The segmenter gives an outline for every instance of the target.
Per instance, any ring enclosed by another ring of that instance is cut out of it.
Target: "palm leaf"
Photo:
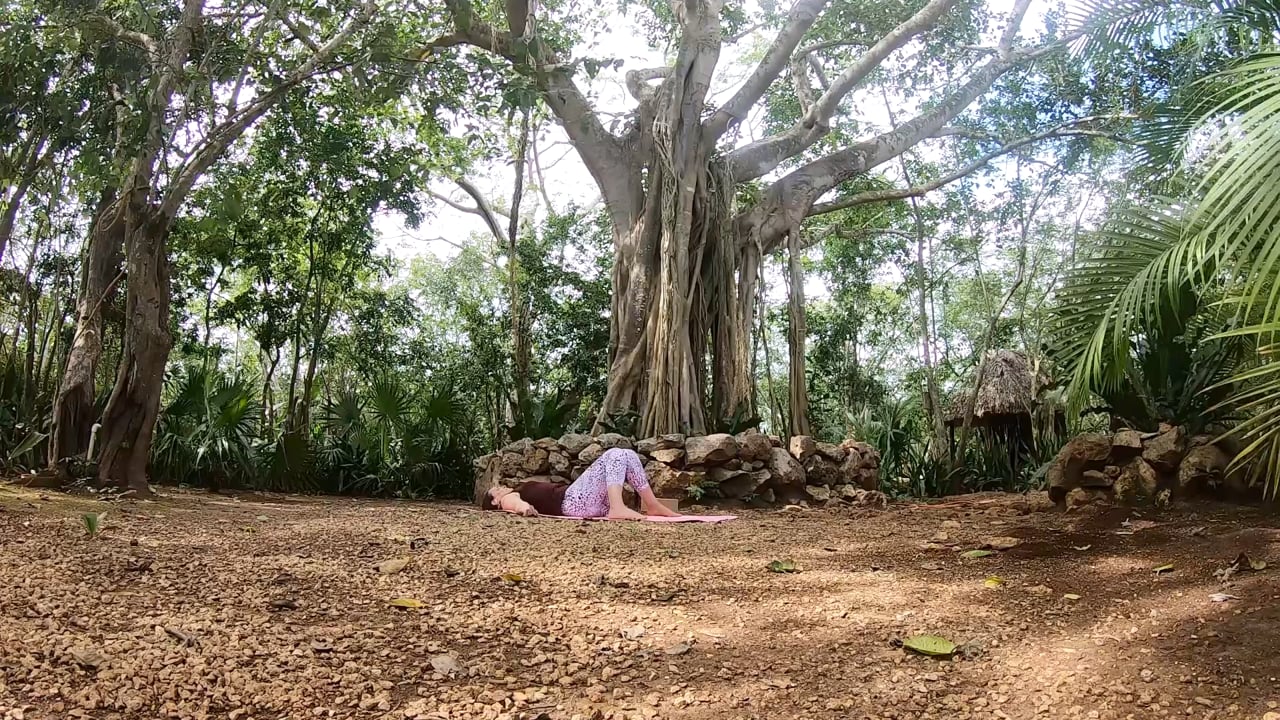
[[[369,411],[376,422],[385,427],[399,427],[403,425],[410,412],[411,403],[410,394],[401,383],[389,377],[383,377],[374,381],[370,388],[369,402]]]
[[[1182,291],[1195,276],[1191,268],[1199,266],[1203,248],[1197,234],[1185,232],[1185,209],[1172,199],[1158,199],[1148,208],[1130,208],[1117,212],[1095,239],[1092,251],[1066,275],[1055,312],[1055,333],[1060,339],[1055,352],[1067,377],[1068,404],[1074,411],[1084,407],[1090,395],[1116,392],[1128,379],[1135,341],[1145,327],[1149,331],[1170,322],[1169,306],[1180,304]]]

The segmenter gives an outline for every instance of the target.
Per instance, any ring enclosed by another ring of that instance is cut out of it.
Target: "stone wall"
[[[1101,500],[1131,503],[1167,501],[1174,496],[1244,494],[1247,490],[1241,474],[1226,472],[1234,454],[1231,446],[1213,443],[1213,436],[1203,435],[1188,437],[1183,428],[1163,425],[1160,431],[1148,433],[1127,429],[1111,434],[1087,434],[1076,437],[1065,445],[1048,467],[1046,478],[1050,497],[1054,502],[1078,506]]]
[[[529,479],[572,482],[608,448],[634,449],[640,456],[657,496],[685,500],[749,500],[766,503],[804,501],[821,504],[833,501],[863,502],[868,492],[878,489],[880,453],[865,443],[849,440],[838,445],[816,442],[808,436],[793,437],[786,448],[779,439],[750,430],[736,435],[716,434],[703,436],[665,435],[636,441],[618,434],[588,435],[570,434],[558,439],[520,440],[476,461],[476,496],[498,483],[512,486]]]

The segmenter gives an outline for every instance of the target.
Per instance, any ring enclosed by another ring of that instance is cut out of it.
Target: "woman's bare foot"
[[[606,517],[611,520],[645,520],[645,515],[625,507],[618,510],[611,510]]]
[[[650,516],[671,517],[678,517],[680,514],[660,502],[644,503],[642,509],[645,514]]]

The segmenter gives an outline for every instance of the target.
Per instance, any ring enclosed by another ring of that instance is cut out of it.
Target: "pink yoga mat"
[[[738,518],[733,515],[683,515],[674,517],[650,516],[644,519],[649,522],[682,523],[696,522],[705,523],[718,523],[725,522]],[[611,519],[603,517],[581,518],[564,516],[540,515],[539,517],[554,519],[577,520],[590,520],[605,521]]]

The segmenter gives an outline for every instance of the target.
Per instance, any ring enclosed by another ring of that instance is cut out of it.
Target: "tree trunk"
[[[807,332],[804,303],[803,274],[800,265],[802,243],[800,239],[800,227],[796,223],[789,233],[788,261],[789,275],[789,324],[788,343],[790,355],[789,370],[789,435],[812,435],[809,418],[806,370],[806,346]]]
[[[295,429],[304,430],[310,426],[310,416],[315,378],[324,337],[331,322],[336,306],[336,299],[329,304],[322,318],[316,318],[313,324],[312,340],[308,358],[308,365],[304,379],[302,393],[299,399],[299,410]]]
[[[51,306],[41,342],[41,349],[37,372],[39,385],[48,387],[50,380],[50,373],[59,349],[59,342],[65,320],[65,312],[62,293],[66,291],[55,283],[51,295]]]
[[[3,211],[0,211],[0,260],[2,260],[16,224],[17,217],[23,200],[33,183],[38,172],[51,156],[51,152],[47,151],[45,138],[32,136],[27,142],[24,149],[25,158],[19,170],[21,174],[11,194],[3,201]]]
[[[932,352],[931,315],[928,310],[930,275],[926,268],[924,247],[926,239],[923,225],[918,208],[912,200],[915,217],[916,249],[916,266],[915,270],[918,288],[918,319],[920,331],[921,353],[925,379],[925,410],[932,432],[929,450],[934,459],[943,456],[948,445],[944,415]]]
[[[126,266],[128,275],[124,345],[114,388],[103,415],[103,438],[98,470],[100,483],[112,483],[141,495],[149,494],[147,470],[154,429],[159,410],[166,362],[172,343],[169,327],[170,291],[166,245],[169,223],[163,213],[147,204],[145,189],[126,196]]]
[[[109,302],[122,273],[120,267],[125,224],[114,189],[102,193],[94,213],[94,220],[88,235],[80,289],[76,310],[76,330],[71,343],[53,410],[53,429],[48,460],[52,468],[61,459],[79,456],[87,451],[91,427],[97,418],[95,380],[103,348],[103,306]]]
[[[515,177],[507,239],[508,243],[509,297],[513,354],[513,382],[515,386],[516,410],[512,413],[518,427],[528,428],[530,406],[530,356],[529,319],[525,300],[520,288],[520,265],[518,251],[520,209],[523,192],[524,172],[529,141],[529,128],[530,114],[527,108],[523,113],[517,151],[515,159]]]
[[[24,333],[26,338],[23,368],[23,387],[22,408],[24,416],[31,417],[34,407],[36,391],[36,365],[38,332],[37,333],[41,288],[34,283],[29,282],[24,289],[27,302],[26,309],[26,317]],[[36,252],[33,246],[32,256]]]
[[[267,368],[263,378],[262,411],[263,425],[269,436],[273,436],[275,429],[274,394],[273,384],[274,376],[280,360],[280,349],[277,345],[271,350],[269,363],[264,363]],[[269,355],[264,351],[264,359]]]
[[[218,272],[209,287],[205,297],[203,324],[204,328],[204,338],[202,352],[202,370],[207,372],[208,368],[211,342],[211,313],[212,299],[226,269],[226,265],[220,263]]]

